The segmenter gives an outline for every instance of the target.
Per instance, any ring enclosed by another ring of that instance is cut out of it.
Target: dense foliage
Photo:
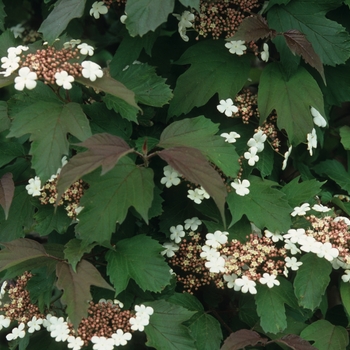
[[[350,8],[350,0],[101,0],[0,0],[0,97],[0,304],[0,349],[85,349],[110,350],[120,345],[128,349],[203,350],[266,349],[333,350],[349,349],[350,293],[350,113]]]

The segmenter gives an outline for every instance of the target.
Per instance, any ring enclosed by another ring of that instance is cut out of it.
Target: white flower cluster
[[[130,318],[131,329],[134,330],[143,331],[145,326],[149,324],[150,317],[153,313],[154,311],[152,307],[143,305],[135,305],[135,310],[136,312],[135,317]]]
[[[181,16],[177,14],[172,14],[179,20],[178,27],[178,31],[182,39],[186,42],[190,41],[189,40],[189,38],[186,34],[187,28],[192,28],[193,26],[193,22],[195,18],[194,14],[188,11],[184,11],[181,15]]]
[[[3,74],[5,78],[6,77],[10,76],[11,74],[19,68],[20,56],[23,51],[28,51],[29,47],[21,45],[20,45],[16,47],[11,47],[7,49],[8,56],[5,56],[1,58],[1,68],[4,68],[5,70],[4,72],[0,72],[0,74]],[[32,87],[33,88],[36,86]]]
[[[264,148],[264,142],[266,141],[267,137],[267,136],[262,130],[258,130],[253,136],[253,138],[248,139],[247,145],[249,146],[249,150],[248,151],[244,153],[244,158],[248,160],[248,165],[252,166],[256,165],[254,164],[259,161],[259,156],[256,154],[262,152]]]

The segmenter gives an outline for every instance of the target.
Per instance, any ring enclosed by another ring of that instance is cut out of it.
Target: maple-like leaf
[[[72,134],[82,141],[91,136],[89,123],[79,104],[73,102],[66,104],[51,102],[39,101],[19,111],[13,115],[14,119],[10,131],[7,137],[20,137],[26,134],[31,134],[30,139],[32,142],[30,153],[33,156],[32,161],[32,165],[36,172],[36,175],[40,177],[43,182],[49,179],[51,175],[56,174],[57,170],[61,165],[61,156],[69,154],[69,144],[67,138],[68,133]]]
[[[112,169],[117,163],[121,157],[133,151],[125,141],[120,137],[105,133],[95,134],[83,142],[76,145],[88,148],[87,151],[79,153],[70,159],[68,163],[63,167],[57,184],[58,194],[57,198],[61,198],[61,196],[64,192],[72,183],[101,166],[102,166],[102,170],[101,174],[103,175]]]
[[[5,173],[0,179],[0,204],[4,210],[5,214],[5,220],[7,220],[10,208],[14,194],[15,188],[13,180],[13,177],[11,173]]]
[[[64,257],[69,263],[72,267],[73,271],[76,272],[76,267],[78,263],[81,259],[85,253],[90,253],[90,251],[94,248],[96,244],[94,243],[87,245],[89,246],[84,246],[81,240],[75,239],[70,239],[66,245],[65,243],[64,253]]]
[[[188,147],[175,147],[166,149],[156,153],[178,172],[184,176],[190,182],[201,185],[208,193],[212,197],[219,209],[224,222],[225,224],[224,206],[227,193],[225,185],[220,175],[214,170],[200,151],[194,148]]]
[[[305,34],[304,34],[297,30],[289,30],[285,32],[284,31],[283,35],[285,39],[288,46],[293,54],[298,54],[296,55],[302,56],[306,63],[310,64],[313,67],[319,72],[324,82],[325,80],[324,68],[319,56],[315,52],[312,45],[306,38]]]
[[[114,291],[114,290],[103,278],[97,269],[92,264],[85,260],[81,260],[78,264],[75,273],[71,266],[65,262],[61,262],[57,263],[56,270],[57,280],[56,284],[58,288],[64,291],[61,299],[63,303],[67,305],[66,311],[70,320],[76,329],[78,326],[82,318],[87,316],[87,311],[89,306],[89,302],[92,298],[90,291],[90,286],[92,285]]]
[[[223,345],[220,350],[239,350],[247,346],[253,346],[258,344],[259,342],[262,345],[266,344],[266,343],[268,339],[266,338],[261,337],[258,333],[252,330],[245,329],[241,329],[241,330],[231,333],[229,337],[227,338],[226,339]]]

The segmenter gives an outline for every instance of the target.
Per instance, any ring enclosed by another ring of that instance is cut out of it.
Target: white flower
[[[114,340],[114,345],[117,346],[124,346],[126,345],[128,341],[130,341],[132,337],[131,333],[128,332],[124,333],[122,329],[119,329],[115,332],[117,333],[112,334],[111,338]]]
[[[141,304],[142,305],[135,305],[134,309],[136,312],[136,317],[145,317],[149,318],[149,316],[150,316],[154,313],[154,309],[152,307]]]
[[[291,153],[292,149],[292,144],[288,149],[288,150],[286,153],[285,151],[284,158],[282,165],[282,170],[285,170],[287,165],[288,159]]]
[[[300,249],[305,252],[314,252],[316,247],[318,247],[318,243],[320,243],[321,242],[317,242],[314,237],[305,235],[299,239],[298,244],[300,245]]]
[[[76,47],[79,49],[81,54],[83,55],[87,55],[92,56],[94,53],[94,48],[91,46],[85,43],[82,43]]]
[[[81,40],[79,39],[72,39],[68,42],[65,42],[63,45],[64,48],[66,49],[73,48],[81,43]]]
[[[40,318],[36,319],[38,318],[35,316],[33,316],[31,320],[27,324],[28,328],[29,326],[28,331],[30,333],[34,333],[35,331],[39,331],[43,322],[44,321]]]
[[[92,80],[90,81],[95,81],[97,77],[98,78],[102,78],[103,74],[103,72],[100,66],[97,64],[91,61],[85,61],[81,63],[82,68],[83,66],[82,73],[83,77]]]
[[[36,79],[37,81],[37,75],[35,72],[31,72],[29,68],[27,67],[22,67],[18,72],[19,76],[16,77],[14,81],[15,85],[14,84],[15,89],[21,91],[25,88],[29,89],[30,90],[35,88],[37,84]]]
[[[197,204],[201,204],[202,200],[210,198],[209,194],[205,191],[203,187],[199,188],[194,189],[196,190],[188,190],[188,194],[187,197],[192,200]]]
[[[341,277],[344,283],[346,283],[350,281],[350,270],[345,270],[344,272],[346,273]]]
[[[20,57],[19,57],[14,54],[9,54],[9,56],[7,57],[2,57],[1,60],[2,64],[1,67],[5,69],[6,69],[6,71],[1,73],[2,74],[4,74],[4,77],[10,76],[15,70],[19,68],[19,65]]]
[[[235,283],[234,289],[237,291],[239,291],[239,289],[242,293],[246,293],[248,292],[251,294],[256,294],[257,292],[256,287],[255,289],[256,284],[255,282],[251,280],[246,276],[242,276],[242,278],[237,278],[234,283]]]
[[[321,245],[319,250],[318,248],[317,256],[321,258],[324,258],[329,261],[333,261],[333,259],[337,258],[339,254],[339,252],[337,248],[334,248],[330,242],[326,242],[322,244]]]
[[[162,178],[161,179],[161,184],[165,184],[166,187],[169,188],[173,185],[176,186],[181,183],[181,179],[178,177],[181,175],[170,166],[168,165],[169,166],[165,166],[163,170],[164,177]]]
[[[186,33],[187,28],[189,28],[193,27],[193,22],[195,18],[194,14],[188,11],[184,11],[181,16],[177,14],[172,14],[179,20],[178,27],[178,31],[182,39],[187,42],[189,39]]]
[[[218,105],[217,106],[218,111],[221,113],[226,113],[224,114],[228,117],[231,117],[233,113],[237,113],[238,111],[238,107],[234,105],[232,100],[231,98],[227,98],[229,99],[219,101],[220,104]]]
[[[19,324],[19,326],[12,329],[12,332],[6,335],[6,339],[9,341],[14,340],[18,338],[24,338],[25,334],[25,330],[24,329],[25,325],[23,322]]]
[[[310,208],[310,204],[308,203],[303,203],[299,208],[298,206],[294,208],[292,214],[291,212],[291,216],[295,217],[296,215],[301,216],[305,215],[307,211],[311,210]]]
[[[250,184],[249,180],[244,179],[241,183],[241,179],[237,179],[233,181],[235,182],[231,182],[231,186],[235,189],[237,195],[244,196],[250,193],[249,188]]]
[[[267,62],[268,62],[269,58],[269,47],[267,43],[264,43],[263,46],[263,50],[260,54],[261,58],[262,61]]]
[[[6,293],[6,288],[8,284],[7,280],[6,282],[5,280],[1,286],[0,291],[0,299],[4,298],[3,297]]]
[[[121,23],[124,24],[125,24],[127,17],[127,15],[125,14],[121,16],[120,19]]]
[[[185,231],[184,233],[183,226],[181,225],[177,225],[176,227],[174,226],[171,227],[170,230],[171,233],[170,238],[171,239],[175,241],[175,243],[179,243],[181,242],[181,238],[185,236]]]
[[[51,314],[47,314],[45,319],[43,319],[43,327],[47,329],[48,332],[50,332],[51,323],[50,320],[53,316]],[[55,318],[57,319],[56,316]]]
[[[163,248],[164,246],[165,250],[161,252],[161,255],[166,255],[168,257],[172,257],[174,256],[176,251],[178,251],[179,247],[179,246],[172,242],[167,242],[163,244]]]
[[[190,219],[187,219],[184,221],[185,225],[185,227],[184,225],[185,230],[191,229],[193,231],[197,230],[198,226],[202,224],[201,220],[198,219],[198,217],[194,217]]]
[[[215,249],[221,248],[221,246],[226,243],[227,243],[228,237],[228,232],[222,232],[218,230],[213,233],[208,233],[206,236],[206,240],[205,244],[214,248]]]
[[[100,18],[100,14],[107,14],[108,10],[107,5],[106,7],[103,1],[97,1],[93,3],[89,13],[90,13],[90,16],[94,16],[95,19],[99,19]]]
[[[202,252],[200,253],[200,257],[209,261],[215,258],[216,258],[220,257],[220,253],[214,248],[211,247],[207,245],[203,245],[205,246],[202,246]]]
[[[332,221],[335,222],[343,221],[349,226],[350,226],[350,222],[349,218],[343,216],[339,216],[337,217]]]
[[[144,327],[149,323],[145,324],[146,320],[144,318],[136,317],[132,317],[129,320],[130,325],[131,323],[131,329],[133,330],[144,331]]]
[[[285,239],[285,243],[284,247],[286,250],[290,250],[290,252],[293,256],[294,255],[298,253],[301,253],[300,249],[298,249],[296,245],[289,240],[287,239]]]
[[[240,135],[237,133],[233,131],[229,133],[222,133],[220,136],[225,138],[225,142],[231,143],[235,143],[237,138],[240,138]]]
[[[220,256],[216,258],[213,258],[205,263],[205,265],[209,270],[212,273],[216,273],[225,272],[225,259],[222,257]]]
[[[50,336],[55,339],[56,342],[66,341],[69,335],[70,331],[68,327],[68,323],[63,320],[63,317],[61,317],[53,324],[51,323],[50,330]],[[54,316],[50,318],[50,322],[54,321],[51,319],[56,316]]]
[[[314,124],[320,127],[326,127],[327,125],[327,123],[324,117],[320,114],[318,110],[316,110],[313,106],[312,108],[311,106],[310,111],[313,117],[313,120]]]
[[[267,135],[263,133],[263,131],[262,130],[258,130],[253,136],[253,138],[250,138],[247,143],[248,146],[251,147],[255,147],[257,148],[257,152],[259,152],[263,151],[264,147],[264,143],[266,140],[267,139]]]
[[[27,46],[20,45],[16,47],[11,47],[7,49],[8,55],[9,56],[16,56],[21,54],[23,50],[24,51],[30,50],[29,49],[29,47]]]
[[[318,212],[327,212],[331,210],[332,209],[326,206],[321,205],[323,204],[316,204],[314,205],[313,205],[312,209]]]
[[[64,71],[56,72],[54,76],[55,77],[56,83],[58,86],[62,86],[64,89],[68,90],[72,88],[72,84],[70,83],[74,82],[74,77],[70,75],[65,71],[63,70]]]
[[[234,274],[228,275],[224,275],[223,277],[224,279],[227,283],[227,287],[231,289],[232,288],[234,288],[235,282],[236,278],[237,280],[237,275],[233,273]]]
[[[287,234],[284,234],[283,237],[284,239],[288,239],[293,243],[298,243],[300,239],[306,235],[304,229],[290,229]]]
[[[299,269],[299,265],[300,266],[304,263],[300,262],[299,263],[295,257],[289,258],[291,257],[287,257],[285,258],[286,266],[286,267],[291,268],[291,270],[295,271]]]
[[[68,345],[67,345],[69,349],[76,350],[80,350],[84,344],[84,341],[79,337],[69,336],[67,339]]]
[[[256,162],[260,161],[259,160],[259,156],[257,155],[258,149],[255,147],[250,147],[249,151],[244,153],[244,158],[248,160],[248,163],[250,166],[254,166]]]
[[[94,350],[113,350],[114,346],[114,339],[110,338],[94,336],[91,338],[91,342],[94,344],[93,347]]]
[[[23,24],[17,24],[17,25],[10,28],[10,30],[14,35],[15,38],[22,38],[22,35],[25,30],[25,28],[21,25]]]
[[[0,315],[0,331],[3,328],[8,328],[11,322],[11,319],[10,318],[6,318],[4,315]]]
[[[317,148],[317,137],[315,128],[313,128],[311,133],[309,133],[308,132],[307,137],[308,146],[307,151],[308,149],[311,157],[313,154],[313,148]]]
[[[205,189],[201,186],[198,190],[197,188],[199,194],[204,198],[207,199],[211,198],[210,197],[210,196]]]
[[[272,241],[276,243],[277,242],[280,240],[283,241],[284,238],[283,237],[280,233],[279,231],[274,232],[268,231],[270,230],[265,230],[264,232],[266,237],[269,238],[271,238]]]
[[[276,281],[276,276],[273,274],[264,273],[263,275],[264,276],[260,278],[259,281],[261,284],[265,284],[269,287],[267,288],[273,288],[276,284],[276,286],[280,285],[280,283],[277,279]]]
[[[40,196],[41,194],[41,181],[39,177],[35,176],[35,178],[33,178],[29,179],[28,183],[29,183],[26,187],[26,189],[29,195],[36,196]]]
[[[244,45],[245,42],[241,40],[237,40],[239,41],[231,41],[226,43],[224,47],[228,48],[230,53],[232,54],[243,55],[245,50],[248,48]]]

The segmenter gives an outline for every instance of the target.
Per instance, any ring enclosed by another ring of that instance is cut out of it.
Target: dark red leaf
[[[299,336],[294,334],[290,334],[278,339],[276,339],[273,341],[285,344],[289,347],[294,350],[315,350],[316,348],[310,344],[310,343]]]
[[[0,180],[0,204],[3,208],[5,213],[5,218],[7,221],[9,211],[12,201],[14,194],[15,187],[14,184],[11,173],[5,173]]]
[[[102,175],[112,169],[117,163],[121,157],[133,151],[126,142],[120,137],[105,133],[96,134],[81,143],[77,144],[77,145],[88,148],[88,151],[79,153],[75,156],[63,167],[57,184],[58,194],[58,200],[66,189],[75,181],[79,179],[83,176],[91,172],[100,166],[102,166]]]
[[[283,35],[285,39],[288,46],[294,55],[296,54],[302,57],[305,61],[307,63],[316,69],[320,74],[324,82],[325,82],[324,68],[320,58],[316,53],[313,48],[311,43],[309,42],[304,34],[298,30],[289,30],[285,32],[284,31]]]
[[[257,332],[251,330],[243,329],[238,331],[231,334],[230,335],[225,341],[222,347],[221,346],[221,350],[238,350],[243,348],[247,346],[253,346],[259,343],[263,344],[262,345],[266,344],[267,340],[266,338],[262,338]]]
[[[227,195],[226,188],[221,177],[211,166],[204,155],[197,149],[189,147],[175,147],[167,149],[158,152],[158,155],[177,171],[183,175],[190,182],[201,185],[213,199],[218,207],[223,219],[224,224],[225,223],[224,212],[225,199]]]
[[[253,15],[253,16],[245,18],[240,25],[237,30],[233,37],[228,40],[243,40],[247,42],[256,41],[264,38],[269,36],[272,40],[276,35],[276,30],[270,29],[265,18],[260,15]]]

